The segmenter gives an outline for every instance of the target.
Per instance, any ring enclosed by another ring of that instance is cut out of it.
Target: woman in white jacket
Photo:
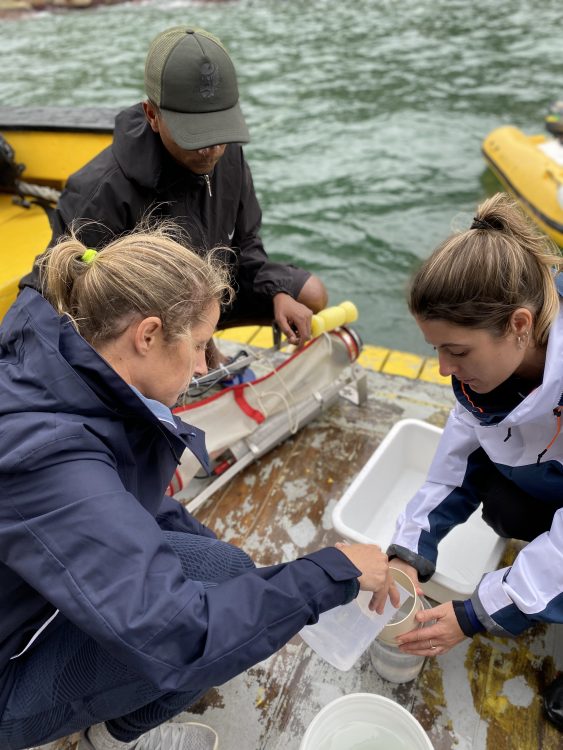
[[[506,195],[498,194],[481,204],[470,229],[445,240],[415,274],[409,294],[409,308],[426,340],[437,351],[441,375],[451,375],[456,399],[426,481],[399,518],[388,554],[394,565],[405,570],[417,585],[429,579],[435,570],[439,542],[454,526],[465,521],[480,505],[483,518],[500,536],[528,541],[511,567],[486,573],[469,600],[448,602],[418,614],[419,622],[436,621],[432,625],[408,633],[400,639],[402,651],[428,656],[443,654],[465,638],[485,630],[503,636],[516,636],[537,622],[563,622],[563,437],[560,432],[563,403],[563,317],[556,273],[563,261],[547,237],[540,236]],[[563,730],[563,677],[556,679],[544,697],[548,717]]]

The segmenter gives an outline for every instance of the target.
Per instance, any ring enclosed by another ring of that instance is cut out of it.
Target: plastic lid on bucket
[[[312,720],[301,742],[300,750],[350,750],[364,742],[372,741],[375,747],[380,747],[385,750],[433,750],[433,746],[421,725],[407,710],[391,699],[371,693],[353,693],[341,697],[326,705]]]

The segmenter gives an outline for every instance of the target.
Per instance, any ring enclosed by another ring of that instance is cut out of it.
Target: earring
[[[527,346],[528,337],[529,333],[528,331],[524,331],[521,335],[517,335],[516,339],[517,341],[517,346],[519,349],[524,348]]]

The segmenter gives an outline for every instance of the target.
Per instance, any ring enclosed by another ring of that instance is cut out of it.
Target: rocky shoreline
[[[71,9],[81,9],[88,8],[100,5],[111,5],[120,3],[126,0],[0,0],[0,15],[6,15],[12,13],[24,13],[34,11]]]

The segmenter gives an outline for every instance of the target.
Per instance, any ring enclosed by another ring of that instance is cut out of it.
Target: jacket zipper
[[[560,434],[562,425],[561,426],[562,408],[560,404],[557,407],[553,409],[553,413],[556,419],[556,431],[554,436],[551,441],[544,450],[539,453],[537,459],[537,465],[539,465],[542,458],[545,454],[552,446],[555,442]]]
[[[211,183],[210,182],[209,175],[205,173],[204,177],[208,190],[210,198],[211,197],[212,197]]]

